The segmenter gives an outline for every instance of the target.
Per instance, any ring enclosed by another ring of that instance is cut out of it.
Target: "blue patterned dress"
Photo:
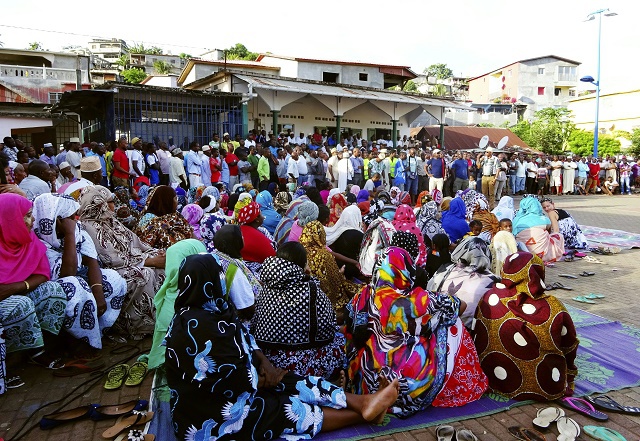
[[[323,419],[322,406],[340,409],[346,407],[346,396],[343,390],[317,377],[303,377],[288,373],[274,389],[258,388],[258,363],[253,353],[259,350],[253,338],[237,317],[236,308],[225,292],[224,276],[220,266],[211,254],[187,256],[180,271],[178,285],[180,294],[176,302],[176,313],[166,337],[166,362],[167,378],[171,393],[171,409],[174,429],[180,440],[192,441],[206,439],[228,440],[251,439],[276,439],[282,436],[289,440],[310,439],[321,430]]]

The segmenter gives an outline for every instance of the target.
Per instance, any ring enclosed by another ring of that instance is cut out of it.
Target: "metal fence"
[[[179,89],[167,89],[163,88],[126,86],[116,88],[117,92],[111,95],[113,99],[112,104],[107,104],[104,116],[85,121],[83,127],[85,138],[89,136],[92,140],[107,142],[124,134],[130,140],[135,136],[147,141],[162,141],[185,148],[194,140],[204,145],[210,141],[213,133],[223,134],[227,132],[233,137],[236,133],[243,135],[243,122],[240,98],[237,94],[209,94],[198,92],[185,92]],[[112,107],[113,124],[110,117]]]

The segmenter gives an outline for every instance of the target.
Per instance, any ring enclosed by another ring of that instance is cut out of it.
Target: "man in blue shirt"
[[[454,160],[451,166],[451,170],[453,171],[455,178],[453,186],[453,190],[454,194],[459,190],[463,190],[467,189],[469,185],[468,176],[468,161],[461,157],[460,153],[456,153],[454,156]]]
[[[432,192],[436,188],[442,192],[443,188],[444,181],[446,178],[446,167],[444,158],[442,156],[442,152],[438,149],[434,149],[432,158],[427,162],[429,181],[429,192]]]

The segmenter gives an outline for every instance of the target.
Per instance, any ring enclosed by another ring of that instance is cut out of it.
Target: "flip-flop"
[[[141,384],[144,379],[146,375],[148,370],[147,363],[141,362],[135,362],[130,368],[125,383],[126,386],[137,386]]]
[[[635,407],[623,406],[618,403],[607,395],[601,395],[594,397],[588,396],[584,398],[595,406],[595,407],[612,412],[627,414],[632,415],[640,415],[640,407]]]
[[[609,417],[606,414],[595,409],[591,403],[584,399],[576,397],[566,397],[559,400],[558,401],[559,404],[568,409],[570,409],[594,419],[600,421],[607,421]]]
[[[127,417],[120,420],[114,425],[106,430],[102,434],[103,438],[112,439],[118,435],[122,432],[132,427],[140,424],[144,424],[150,421],[154,417],[154,412],[150,412],[140,411],[142,412],[135,411],[133,415]]]
[[[582,271],[584,272],[580,273],[580,276],[587,277],[595,275],[595,272]]]
[[[467,429],[456,430],[456,440],[459,441],[478,441],[478,439],[475,434],[471,431]]]
[[[596,304],[596,302],[591,300],[585,296],[578,296],[573,298],[572,299],[572,300],[583,303],[594,304]]]
[[[557,441],[574,441],[580,434],[580,426],[571,418],[564,416],[557,419],[557,428],[559,432],[557,439]]]
[[[575,279],[579,278],[575,276],[570,274],[560,274],[557,276],[566,278],[571,279]]]
[[[564,416],[565,414],[564,410],[557,407],[548,407],[537,410],[537,417],[533,421],[534,426],[542,428],[548,428],[552,422],[557,421],[559,418]]]
[[[132,429],[127,433],[123,433],[117,437],[114,441],[155,441],[155,434],[145,434],[140,430],[136,429]]]
[[[590,293],[584,296],[584,297],[588,299],[601,299],[605,298],[605,296],[600,294]]]
[[[436,436],[438,441],[452,441],[455,434],[455,430],[452,426],[448,425],[441,425],[437,427],[436,432]]]
[[[574,289],[573,288],[566,286],[560,282],[556,282],[551,285],[555,287],[555,289],[561,289],[570,291]]]
[[[128,374],[129,370],[129,366],[125,364],[120,364],[115,366],[108,372],[107,376],[107,380],[105,383],[104,388],[108,390],[114,390],[120,388],[123,384],[125,379]]]
[[[82,359],[76,360],[66,363],[64,367],[58,370],[54,371],[53,375],[57,377],[71,377],[87,373],[98,371],[105,367],[105,363],[101,360],[93,361],[89,361]]]
[[[585,253],[581,252],[577,252],[573,255],[576,257],[580,258],[584,258],[586,255]]]
[[[512,426],[508,428],[509,433],[516,438],[522,441],[546,441],[546,437],[540,432],[534,429],[525,428],[516,426]]]
[[[91,420],[97,421],[131,415],[135,411],[140,411],[148,408],[148,401],[141,399],[135,399],[125,403],[113,405],[108,405],[96,407],[91,415]]]
[[[605,441],[626,441],[626,439],[618,432],[612,429],[604,427],[596,426],[584,426],[584,432],[591,437],[598,440]]]

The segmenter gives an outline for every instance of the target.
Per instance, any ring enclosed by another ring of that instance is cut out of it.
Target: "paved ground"
[[[93,379],[87,375],[66,379],[53,377],[50,372],[32,365],[22,364],[8,375],[21,375],[27,384],[19,389],[10,390],[0,398],[0,437],[11,441],[30,415],[35,412],[35,416],[29,420],[27,427],[37,424],[42,415],[53,412],[64,403],[67,409],[90,403],[114,404],[129,401],[139,396],[149,398],[152,376],[148,376],[140,387],[132,388],[125,387],[116,391],[105,391],[102,387],[104,378]],[[556,295],[567,303],[598,315],[624,323],[640,326],[640,294],[635,289],[640,272],[640,250],[629,250],[613,256],[597,256],[605,263],[601,265],[581,261],[561,262],[547,270],[547,282],[560,281],[573,287],[575,291],[555,291]],[[616,196],[566,197],[556,199],[556,207],[566,209],[582,224],[623,230],[640,234],[640,196]],[[539,405],[528,405],[490,416],[453,423],[456,428],[465,427],[472,430],[482,441],[514,439],[507,433],[507,427],[518,424],[529,428]],[[84,420],[48,431],[36,428],[21,439],[42,441],[101,440],[101,433],[112,423]],[[611,414],[607,426],[619,431],[629,440],[640,440],[640,418]],[[104,348],[104,358],[108,365],[130,358],[129,363],[133,362],[140,352],[145,352],[151,343],[148,339],[137,344],[126,353],[115,353],[128,347]],[[434,427],[375,438],[379,441],[436,440]],[[640,406],[640,386],[609,393],[613,398],[626,405]],[[607,294],[606,300],[596,305],[581,304],[571,301],[572,297],[592,292]],[[597,276],[569,281],[556,276],[561,273],[578,274],[585,270],[595,271]],[[568,415],[582,425],[594,423],[586,417],[567,411]],[[72,401],[61,401],[38,411],[40,406],[68,396],[77,397]],[[630,360],[638,360],[638,354],[629,354]],[[547,435],[547,439],[552,440],[556,437]]]

